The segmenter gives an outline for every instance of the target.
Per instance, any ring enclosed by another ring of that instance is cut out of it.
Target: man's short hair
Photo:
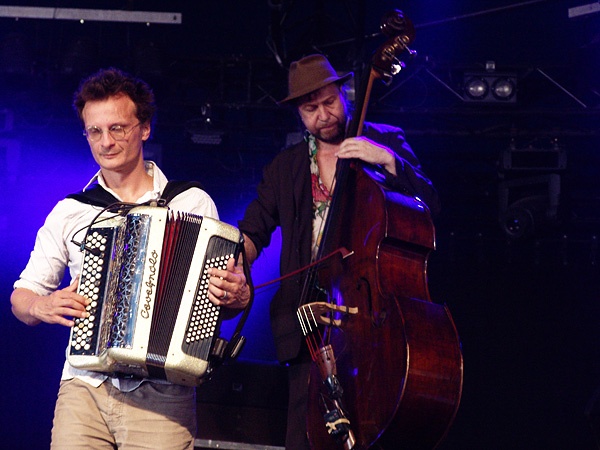
[[[147,123],[151,122],[156,111],[155,98],[150,86],[142,80],[138,79],[127,73],[115,68],[103,69],[83,80],[74,95],[73,105],[76,110],[80,123],[84,124],[82,112],[87,101],[101,101],[114,96],[126,95],[133,101],[136,106],[136,116],[141,123]]]

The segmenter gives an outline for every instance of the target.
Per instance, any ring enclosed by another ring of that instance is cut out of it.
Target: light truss
[[[36,7],[18,6],[0,5],[0,17],[20,19],[24,18],[33,19],[45,19],[87,21],[118,22],[155,24],[181,24],[182,20],[182,14],[177,12],[130,11],[118,10],[67,8]]]

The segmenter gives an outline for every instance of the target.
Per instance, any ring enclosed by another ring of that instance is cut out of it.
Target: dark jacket
[[[239,222],[239,229],[250,238],[256,247],[258,254],[270,244],[272,232],[281,226],[282,242],[280,261],[280,273],[284,275],[309,264],[311,257],[312,223],[312,192],[308,144],[304,141],[282,151],[263,171],[263,178],[257,188],[257,197],[247,208],[243,220]],[[386,125],[365,123],[362,135],[395,151],[399,157],[396,163],[397,176],[386,173],[385,184],[393,190],[412,196],[417,196],[426,203],[434,215],[439,211],[439,202],[437,194],[431,183],[420,169],[420,163],[406,142],[402,130]],[[297,357],[303,339],[296,313],[298,307],[302,284],[302,279],[296,278],[282,281],[282,282],[270,305],[271,324],[278,358],[282,363]]]

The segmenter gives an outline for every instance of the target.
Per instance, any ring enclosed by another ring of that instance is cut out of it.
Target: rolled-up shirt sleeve
[[[73,222],[73,212],[69,212],[68,204],[75,200],[66,200],[58,203],[47,217],[44,224],[37,232],[34,248],[30,255],[29,260],[19,279],[14,283],[14,288],[26,288],[40,295],[48,295],[55,291],[62,281],[65,270],[69,263],[70,255],[67,246],[70,239],[69,235],[73,231],[68,224]]]

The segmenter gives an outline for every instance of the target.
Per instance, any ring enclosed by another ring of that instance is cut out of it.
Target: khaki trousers
[[[55,412],[52,431],[51,450],[112,450],[117,449],[128,450],[149,449],[156,450],[193,450],[196,433],[196,412],[195,389],[188,387],[145,382],[132,392],[121,392],[107,380],[98,389],[76,378],[61,381]]]

